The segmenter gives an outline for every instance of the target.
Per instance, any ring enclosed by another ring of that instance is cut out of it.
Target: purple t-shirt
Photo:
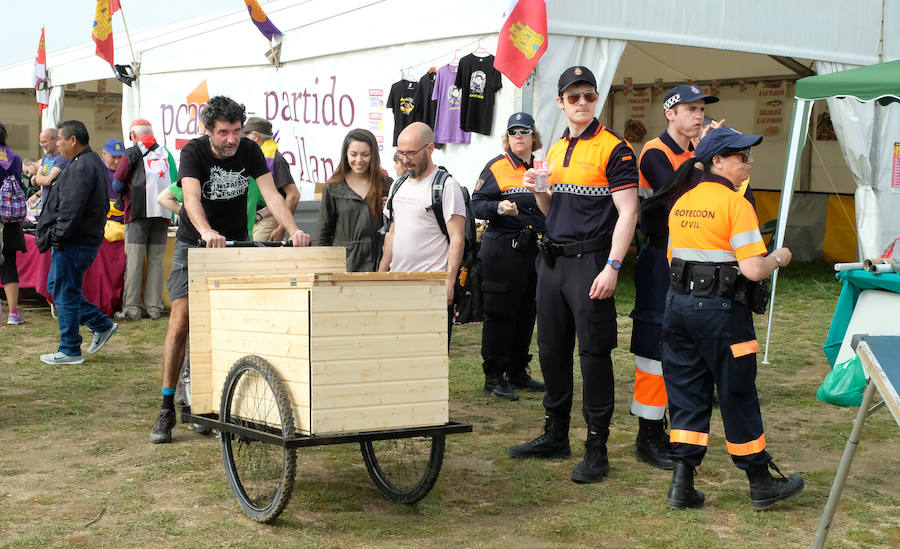
[[[440,68],[435,79],[432,99],[437,101],[437,109],[434,128],[435,138],[435,143],[450,143],[469,144],[471,139],[470,133],[461,129],[460,124],[461,102],[461,90],[455,86],[457,67],[449,64]]]

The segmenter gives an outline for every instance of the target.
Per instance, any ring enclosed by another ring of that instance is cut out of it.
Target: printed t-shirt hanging
[[[494,56],[479,57],[473,54],[468,54],[460,60],[455,85],[462,90],[461,115],[461,129],[490,136],[493,116],[495,94],[502,86],[501,75],[493,66]]]
[[[437,103],[437,109],[434,128],[435,136],[435,144],[448,143],[469,144],[471,140],[471,135],[460,127],[461,101],[462,92],[455,84],[457,72],[457,67],[449,64],[438,70],[434,85],[432,97]]]
[[[419,82],[411,81],[405,79],[392,84],[387,101],[387,106],[393,110],[394,120],[393,146],[397,147],[397,140],[400,133],[405,127],[416,120],[414,111],[416,106],[416,98]]]
[[[436,76],[436,72],[428,71],[419,81],[419,85],[416,96],[416,106],[414,116],[416,121],[421,121],[425,123],[434,130],[437,104],[432,98]]]

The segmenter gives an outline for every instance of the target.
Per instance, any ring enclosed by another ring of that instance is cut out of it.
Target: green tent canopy
[[[797,98],[811,100],[839,97],[853,97],[862,101],[871,101],[888,97],[900,100],[900,59],[875,65],[856,68],[844,71],[804,78],[796,82],[795,94]]]

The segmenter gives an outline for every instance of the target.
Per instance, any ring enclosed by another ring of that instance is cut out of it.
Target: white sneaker
[[[103,332],[94,332],[92,342],[87,351],[88,354],[94,354],[99,351],[112,336],[116,332],[118,325],[117,323],[113,323],[111,328]]]
[[[84,362],[84,358],[80,355],[76,356],[70,356],[58,351],[57,352],[46,354],[40,356],[41,361],[47,364],[56,365],[69,365],[80,364]]]

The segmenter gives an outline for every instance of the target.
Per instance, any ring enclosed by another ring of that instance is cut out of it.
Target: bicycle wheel
[[[430,492],[438,477],[442,464],[445,445],[445,436],[441,434],[430,436],[359,442],[361,451],[368,473],[377,487],[393,502],[411,504],[417,502]]]
[[[259,522],[269,522],[277,518],[287,505],[293,488],[296,464],[296,450],[282,447],[222,431],[223,456],[228,482],[243,511],[252,519]],[[257,356],[247,356],[236,362],[227,376],[221,399],[220,420],[224,423],[286,437],[294,436],[294,426],[290,402],[284,386],[269,363]]]

